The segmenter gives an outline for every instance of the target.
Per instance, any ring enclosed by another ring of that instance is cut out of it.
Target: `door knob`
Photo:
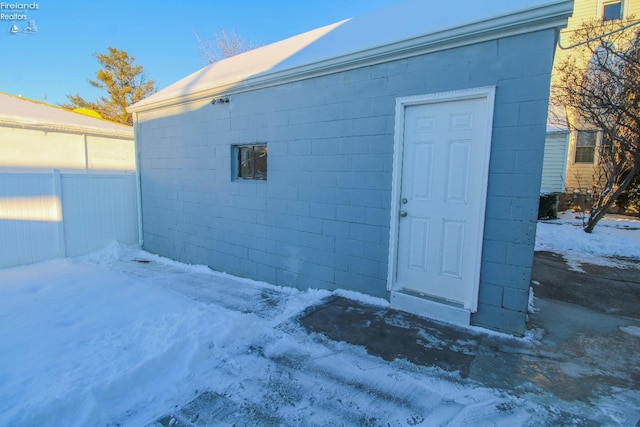
[[[400,217],[406,217],[408,215],[406,211],[401,211],[400,213]]]

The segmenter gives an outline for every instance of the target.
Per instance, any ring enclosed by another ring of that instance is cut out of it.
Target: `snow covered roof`
[[[392,60],[496,38],[500,36],[520,34],[546,28],[559,28],[565,26],[573,6],[572,0],[451,0],[447,2],[433,2],[422,0],[407,0],[384,9],[329,25],[213,63],[139,102],[129,108],[132,113],[185,102],[195,101],[222,94],[230,94]]]
[[[22,98],[4,93],[0,93],[0,126],[6,126],[53,131],[90,133],[95,135],[119,137],[133,139],[133,127],[80,114],[58,107]]]

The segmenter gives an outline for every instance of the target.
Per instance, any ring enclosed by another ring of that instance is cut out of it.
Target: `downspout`
[[[85,133],[83,133],[84,151],[84,172],[88,174],[89,168],[89,163],[88,142],[88,135]]]
[[[138,117],[138,113],[134,112],[133,115],[134,144],[135,156],[136,185],[138,224],[138,242],[141,249],[144,243],[143,234],[142,208],[141,195],[141,184],[140,161],[140,138]]]

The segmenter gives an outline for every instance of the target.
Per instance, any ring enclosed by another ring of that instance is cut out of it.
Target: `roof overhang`
[[[542,5],[513,13],[407,39],[348,54],[275,71],[268,71],[245,78],[168,98],[142,100],[129,108],[129,112],[143,112],[183,104],[198,102],[214,97],[231,95],[363,67],[416,56],[496,39],[551,29],[558,31],[566,25],[573,8],[573,0],[567,0]]]
[[[21,129],[33,130],[47,132],[53,132],[90,135],[100,137],[124,139],[133,140],[133,128],[121,130],[101,129],[85,126],[60,123],[35,122],[20,120],[19,118],[5,117],[0,117],[0,127],[7,127]]]

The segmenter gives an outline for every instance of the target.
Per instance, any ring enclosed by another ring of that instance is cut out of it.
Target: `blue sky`
[[[253,42],[268,44],[318,27],[372,11],[400,1],[396,0],[223,0],[175,1],[117,0],[94,2],[75,0],[59,0],[23,1],[9,0],[0,3],[0,47],[0,91],[33,99],[54,104],[66,102],[65,95],[78,93],[87,99],[95,99],[100,93],[91,87],[86,80],[94,78],[99,66],[92,54],[106,52],[109,45],[123,50],[136,57],[136,62],[143,66],[147,77],[156,80],[159,90],[204,66],[200,58],[194,31],[211,38],[222,26],[227,30],[234,30],[243,37]],[[10,9],[16,3],[29,5],[37,4],[37,10],[24,10]],[[27,26],[32,19],[38,29],[33,34],[22,31]],[[21,31],[16,34],[9,33],[13,23]]]

